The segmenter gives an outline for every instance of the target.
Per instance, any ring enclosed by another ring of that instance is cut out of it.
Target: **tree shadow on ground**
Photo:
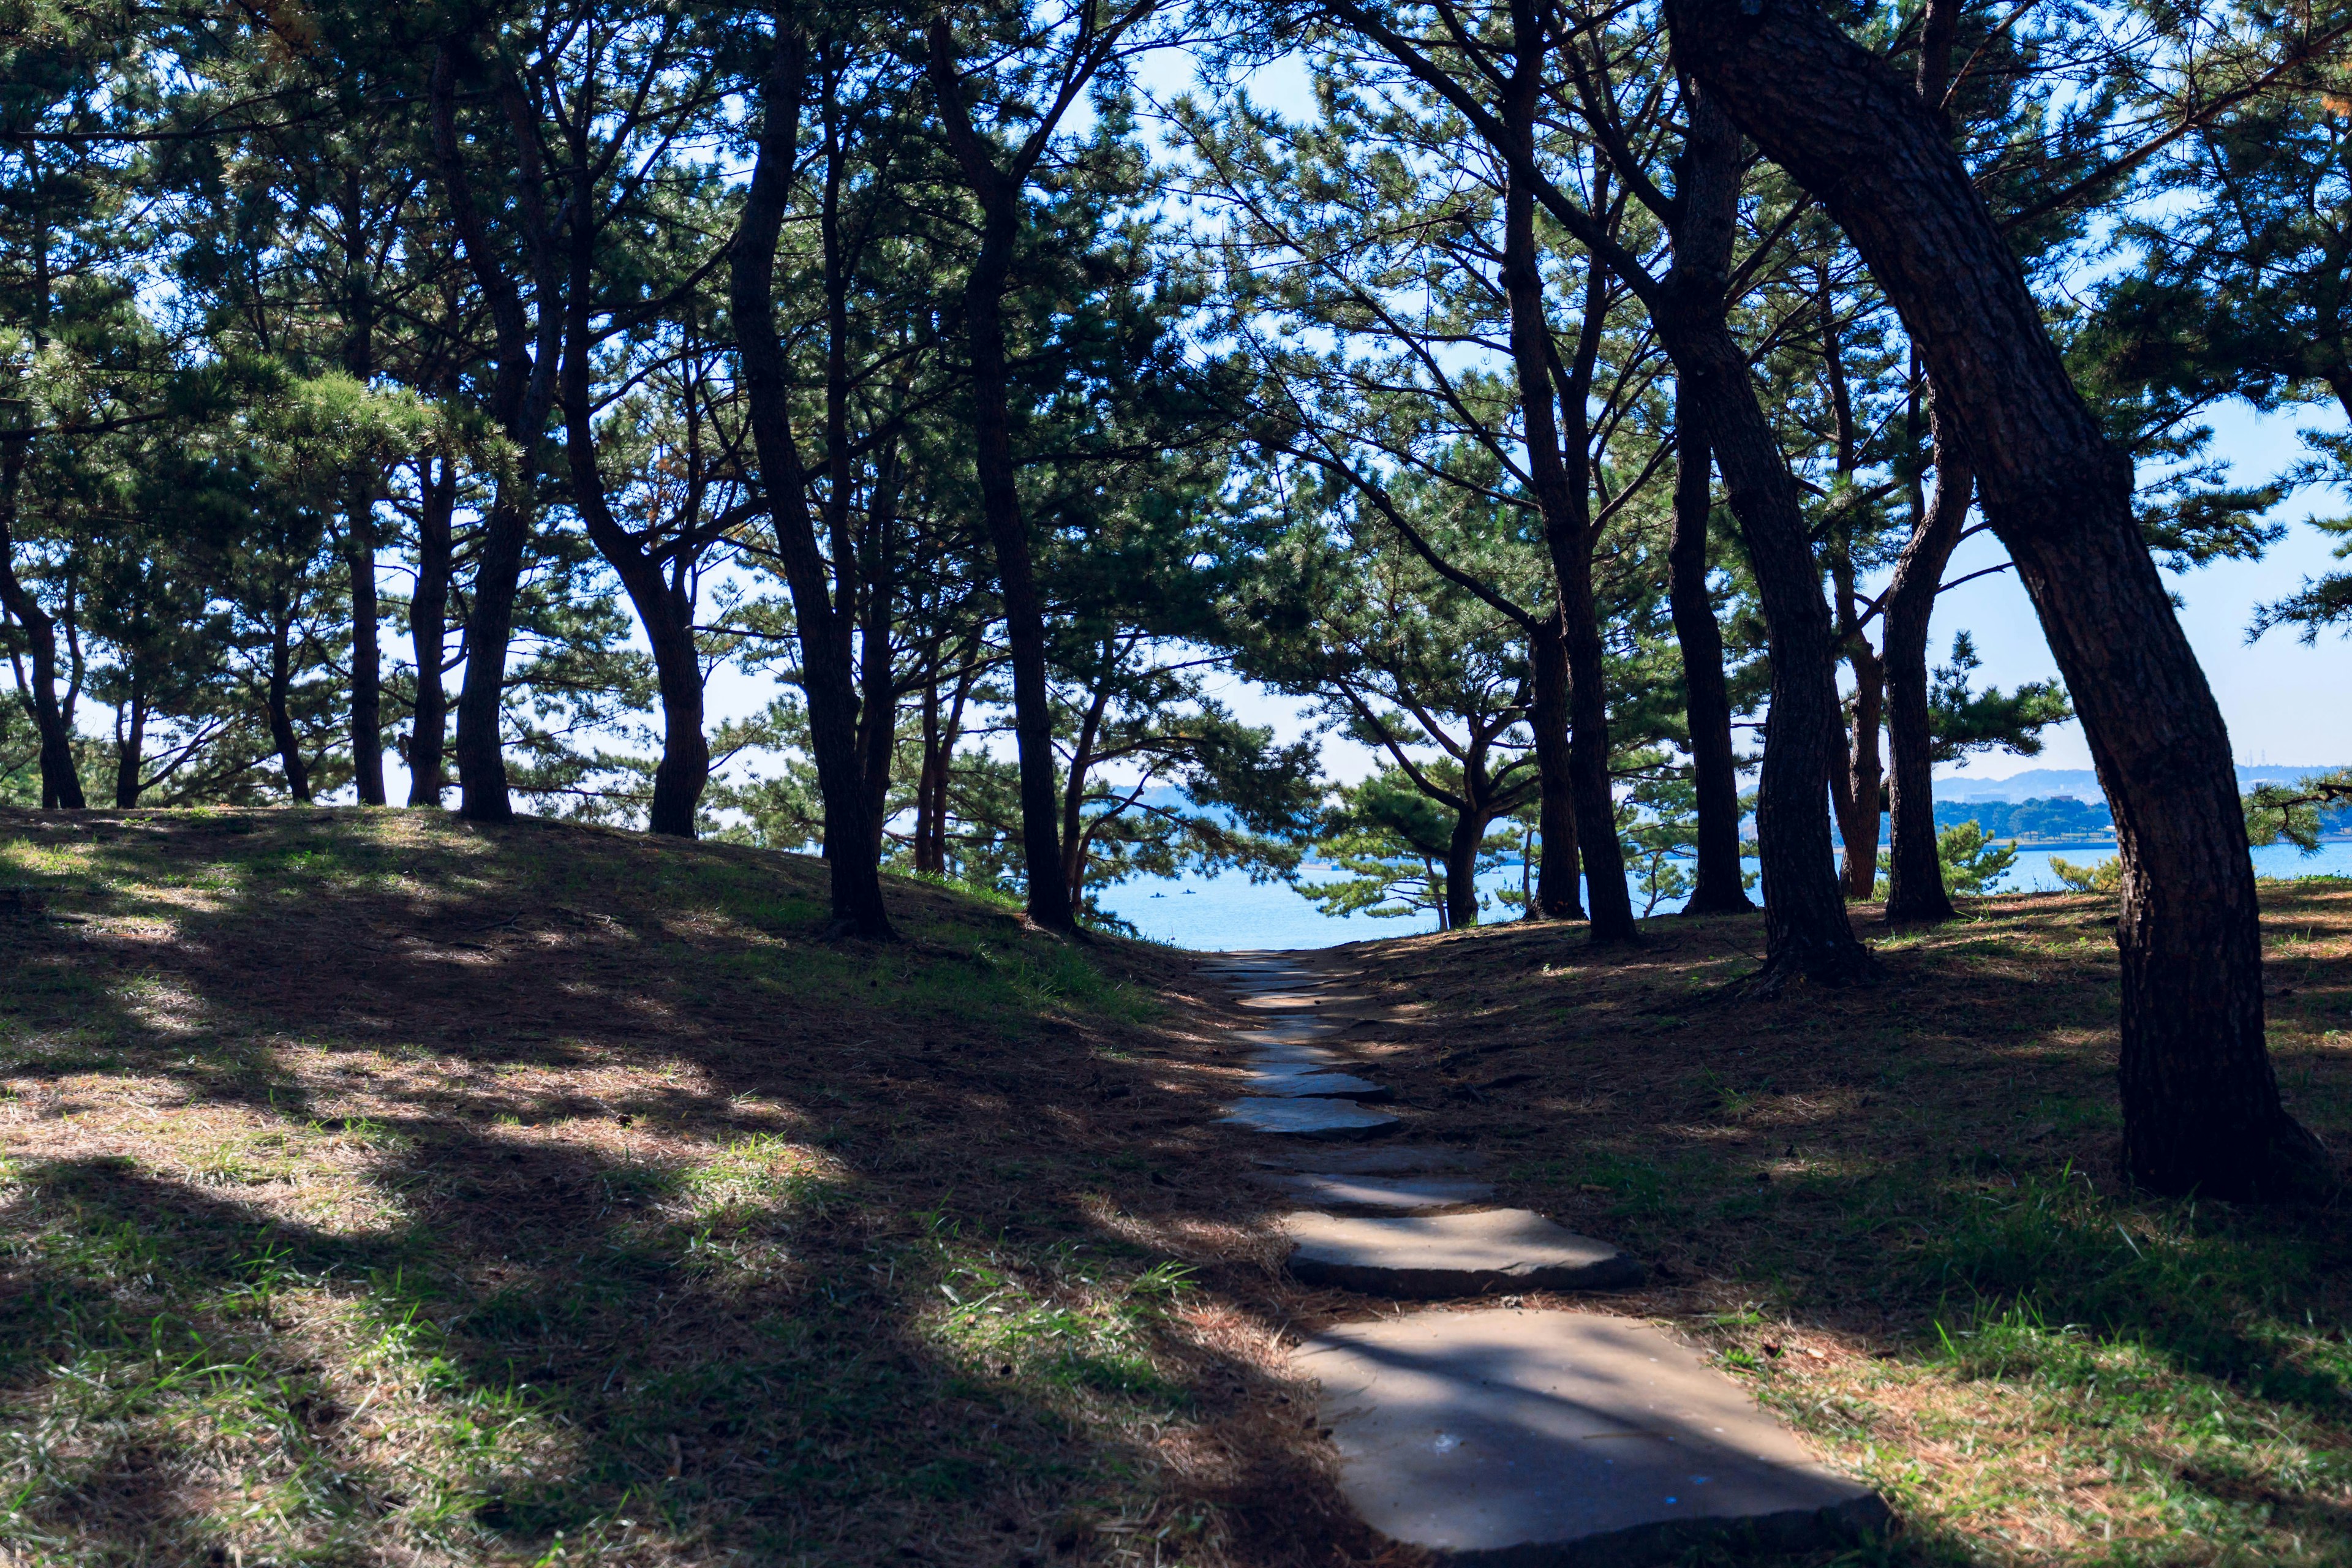
[[[564,1547],[576,1560],[750,1551],[763,1560],[1006,1562],[1103,1557],[1139,1534],[1251,1563],[1297,1561],[1353,1535],[1255,1318],[1266,1276],[1196,1166],[1224,1079],[1192,1062],[1194,1023],[1144,994],[1182,962],[1118,943],[1079,953],[929,888],[896,890],[905,944],[825,946],[811,868],[774,856],[523,825],[503,833],[321,812],[190,820],[105,816],[18,834],[16,865],[42,877],[52,918],[0,932],[27,984],[8,998],[8,1076],[16,1086],[5,1385],[23,1433],[60,1420],[80,1436],[62,1446],[23,1438],[12,1532],[98,1562],[298,1546],[324,1560],[369,1558],[371,1540],[404,1539],[460,1558]]]

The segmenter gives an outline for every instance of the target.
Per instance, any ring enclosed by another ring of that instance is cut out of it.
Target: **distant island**
[[[2113,843],[2115,830],[2112,813],[2091,770],[2033,769],[1999,780],[1938,779],[1935,815],[1939,828],[1974,820],[1993,838],[2035,847]],[[2262,784],[2290,784],[2305,777],[2336,771],[2336,765],[2281,766],[2264,764],[2236,769],[2242,793]],[[2352,805],[2335,807],[2322,813],[2323,837],[2352,838]]]

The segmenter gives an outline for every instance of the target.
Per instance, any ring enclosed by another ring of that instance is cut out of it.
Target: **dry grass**
[[[1105,939],[1075,948],[1024,931],[1000,903],[910,882],[892,888],[900,944],[824,944],[820,868],[795,858],[530,823],[491,832],[409,813],[12,815],[0,823],[0,942],[10,974],[0,1025],[0,1559],[29,1563],[910,1563],[1410,1564],[1349,1521],[1285,1346],[1370,1304],[1286,1280],[1269,1194],[1244,1180],[1246,1144],[1206,1125],[1236,1082],[1230,1009],[1180,952]],[[1486,1149],[1512,1198],[1634,1248],[1659,1267],[1644,1294],[1594,1302],[1677,1324],[1898,1506],[1907,1532],[1856,1560],[1896,1564],[2352,1563],[2352,1249],[2341,1217],[2136,1200],[2113,1184],[2113,961],[2098,902],[2042,898],[1979,906],[1966,924],[1886,942],[1886,984],[1742,1007],[1715,998],[1754,959],[1757,922],[1657,921],[1634,953],[1590,955],[1577,929],[1507,927],[1345,949],[1359,1056],[1399,1091],[1410,1134]],[[2352,1141],[2352,889],[2273,889],[2274,1043],[2294,1106],[2341,1148]]]

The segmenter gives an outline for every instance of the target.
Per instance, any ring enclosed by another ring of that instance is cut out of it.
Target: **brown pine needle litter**
[[[1229,1005],[1180,952],[1105,937],[1073,945],[1023,930],[1010,904],[966,890],[894,881],[898,944],[827,943],[818,862],[540,822],[485,830],[421,812],[11,813],[0,821],[8,980],[0,1057],[0,1561],[14,1563],[1411,1563],[1351,1522],[1288,1346],[1325,1321],[1394,1309],[1286,1281],[1272,1192],[1246,1180],[1248,1142],[1207,1125],[1239,1084]],[[1892,1563],[2352,1563],[2352,1227],[2339,1210],[2266,1211],[2134,1196],[2115,1182],[2113,906],[2091,898],[1979,901],[1958,925],[1883,940],[1884,984],[1747,1005],[1720,999],[1761,942],[1755,920],[1651,921],[1633,952],[1588,954],[1579,928],[1517,925],[1334,950],[1361,996],[1348,1047],[1398,1092],[1404,1137],[1478,1146],[1512,1200],[1629,1247],[1656,1266],[1644,1291],[1575,1304],[1658,1319],[1708,1347],[1832,1461],[1880,1486],[1906,1530],[1851,1561]],[[2273,1051],[2292,1108],[2338,1150],[2352,1149],[2352,887],[2268,887]]]

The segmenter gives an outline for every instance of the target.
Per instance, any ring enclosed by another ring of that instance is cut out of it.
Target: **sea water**
[[[1433,931],[1438,924],[1433,913],[1389,920],[1360,913],[1342,918],[1326,917],[1311,900],[1283,882],[1254,884],[1241,874],[1208,878],[1143,879],[1097,891],[1102,909],[1132,924],[1143,937],[1186,948],[1207,951],[1326,947],[1346,942]],[[2114,843],[2018,850],[2016,862],[1996,891],[2053,891],[2063,886],[2049,868],[2053,857],[2088,866],[2116,855]],[[2352,876],[2352,841],[2329,841],[2312,857],[2285,843],[2255,849],[2252,854],[2258,875],[2277,878],[2320,875]],[[1521,868],[1511,863],[1479,879],[1486,904],[1480,919],[1490,921],[1513,919],[1517,913],[1494,895],[1521,888]],[[1664,914],[1680,908],[1680,900],[1660,900],[1654,913]],[[1648,900],[1637,889],[1633,905],[1638,914]],[[1301,879],[1311,883],[1319,879],[1311,868]]]

